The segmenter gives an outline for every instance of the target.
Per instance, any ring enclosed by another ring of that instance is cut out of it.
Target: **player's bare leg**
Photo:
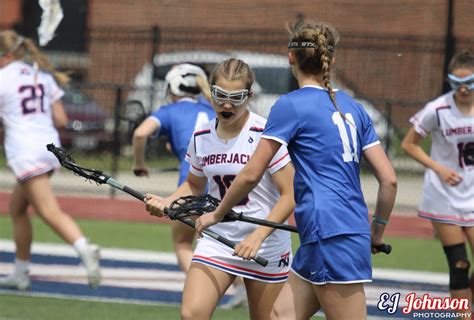
[[[438,235],[443,247],[447,247],[451,246],[465,243],[466,235],[470,243],[472,243],[473,237],[473,231],[471,230],[465,233],[462,227],[457,225],[451,224],[441,223],[432,221],[433,226]],[[471,302],[472,296],[470,287],[466,288],[467,289],[453,290],[451,288],[450,293],[451,297],[460,299],[465,298],[469,299]],[[455,263],[455,267],[459,269],[469,269],[469,263],[466,256],[466,261],[460,260]],[[461,312],[467,310],[460,310]]]
[[[333,320],[342,319],[365,320],[367,317],[366,299],[363,284],[361,283],[356,283],[354,284],[331,284],[316,286],[314,288],[325,314],[326,319]]]
[[[0,287],[7,288],[11,288],[21,290],[25,290],[31,287],[31,282],[28,274],[29,272],[29,263],[31,254],[32,232],[31,220],[27,213],[28,203],[26,200],[21,184],[16,185],[11,197],[9,208],[13,224],[14,238],[16,249],[15,267],[13,272],[7,276],[0,278]]]
[[[171,222],[172,232],[172,239],[175,252],[177,256],[179,266],[184,272],[188,271],[190,267],[193,254],[193,249],[192,244],[195,237],[195,231],[191,228],[183,223],[176,220]]]
[[[266,283],[254,280],[244,279],[245,285],[247,290],[247,294],[249,305],[249,310],[251,319],[270,319],[270,315],[272,310],[272,307],[280,292],[285,282],[277,283]]]
[[[318,311],[321,307],[320,303],[317,297],[312,284],[299,278],[291,271],[288,278],[280,292],[272,308],[271,319],[287,319],[304,320],[308,319]]]
[[[32,234],[33,234],[31,222],[31,218],[27,215],[28,203],[21,184],[17,184],[11,196],[11,199],[9,205],[9,210],[12,220],[13,226],[14,240],[16,247],[16,258],[23,260],[29,260],[31,255]]]
[[[181,309],[181,318],[184,320],[207,320],[211,319],[213,313],[220,299],[236,277],[217,269],[212,268],[200,263],[192,263],[187,275],[184,288]]]
[[[72,218],[61,210],[49,182],[49,178],[47,174],[43,174],[33,178],[23,183],[23,186],[27,197],[30,203],[41,217],[58,235],[68,243],[72,244],[77,240],[83,236],[79,228]]]
[[[68,243],[73,245],[85,266],[87,272],[89,285],[93,288],[97,287],[100,283],[101,279],[99,264],[100,255],[98,246],[94,244],[89,244],[76,223],[71,217],[62,211],[50,185],[48,174],[42,174],[26,181],[23,185],[25,193],[30,204],[34,207],[36,211],[47,224],[63,239]]]

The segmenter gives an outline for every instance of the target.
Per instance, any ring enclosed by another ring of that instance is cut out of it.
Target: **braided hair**
[[[335,48],[339,40],[339,33],[329,24],[322,22],[307,22],[300,19],[295,22],[293,26],[287,26],[287,30],[289,35],[289,48],[294,53],[300,70],[307,75],[318,75],[322,74],[323,84],[327,91],[334,106],[344,119],[345,118],[337,105],[335,92],[331,84],[330,77],[332,64],[332,60],[334,56]]]

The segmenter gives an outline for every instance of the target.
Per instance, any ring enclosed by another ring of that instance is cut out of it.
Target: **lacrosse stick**
[[[220,201],[209,194],[203,194],[196,196],[185,196],[178,199],[170,206],[169,214],[177,217],[184,216],[201,215],[210,212],[215,211],[219,205]],[[242,213],[238,213],[233,210],[227,212],[221,222],[240,221],[256,224],[297,233],[296,227],[289,225],[246,216]]]
[[[93,181],[100,185],[101,184],[106,184],[123,191],[131,195],[140,201],[145,202],[145,195],[142,193],[122,184],[116,180],[100,171],[95,169],[90,169],[77,165],[74,160],[68,152],[61,148],[57,147],[53,144],[48,144],[47,149],[54,154],[62,166],[69,170],[73,171],[77,175]],[[187,208],[183,204],[185,200],[177,199],[170,206],[170,208],[165,208],[165,214],[171,218],[169,219],[176,219],[184,223],[193,228],[195,228],[195,223],[189,216],[189,214],[184,214],[183,211]],[[203,230],[203,233],[216,240],[233,249],[235,248],[236,243],[210,230]],[[268,263],[267,259],[258,256],[251,259],[265,267]],[[185,209],[178,209],[179,208],[185,208]]]

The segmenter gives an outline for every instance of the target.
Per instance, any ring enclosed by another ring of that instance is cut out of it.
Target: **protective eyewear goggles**
[[[457,90],[459,87],[463,86],[467,87],[468,90],[474,90],[474,73],[470,75],[462,78],[460,78],[452,74],[448,74],[447,79],[448,82],[453,90]]]
[[[249,96],[249,90],[245,89],[233,91],[227,91],[215,85],[211,85],[211,95],[213,99],[218,105],[222,105],[226,102],[228,102],[234,106],[239,107],[243,105]]]

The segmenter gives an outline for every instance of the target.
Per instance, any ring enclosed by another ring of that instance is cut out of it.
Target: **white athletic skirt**
[[[427,170],[423,187],[422,197],[418,214],[420,217],[439,222],[464,226],[474,226],[474,191],[473,187],[474,179],[473,171],[466,171],[462,176],[462,182],[455,187],[449,186],[440,180],[432,170]]]
[[[267,250],[259,256],[269,260],[268,265],[264,267],[252,260],[245,260],[237,256],[232,256],[233,250],[225,245],[205,235],[197,240],[197,243],[192,261],[197,263],[201,263],[209,266],[237,276],[269,283],[276,283],[286,281],[292,260],[291,245],[279,248],[270,252]]]
[[[36,176],[55,170],[57,170],[60,166],[59,162],[53,154],[45,149],[44,147],[45,151],[35,155],[31,154],[25,154],[8,161],[8,165],[13,172],[16,178],[19,182],[23,182]]]

